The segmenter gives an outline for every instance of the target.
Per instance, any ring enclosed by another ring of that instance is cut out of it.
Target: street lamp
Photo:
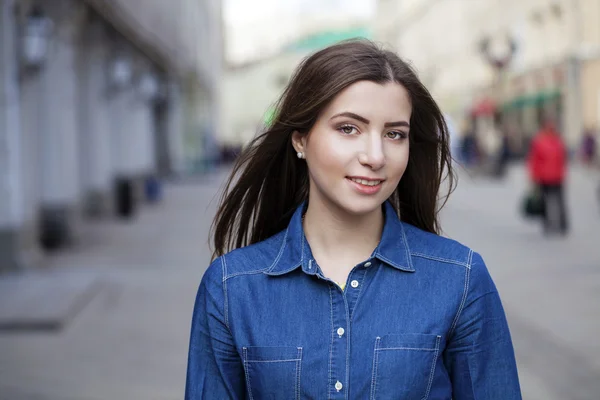
[[[34,5],[26,17],[21,37],[21,58],[24,67],[29,68],[40,68],[47,59],[50,37],[52,33],[53,25],[52,21],[45,14],[39,5]]]
[[[502,41],[495,41],[488,37],[481,39],[479,43],[479,51],[488,63],[498,71],[501,72],[507,68],[513,59],[517,49],[517,45],[515,41],[512,37],[507,35]]]
[[[116,90],[122,89],[131,83],[133,72],[131,62],[129,58],[122,54],[121,54],[114,57],[110,62],[108,71],[109,77],[109,82],[112,88]]]
[[[159,80],[155,73],[148,71],[141,73],[138,82],[138,89],[139,93],[144,100],[148,102],[151,102],[156,100],[160,92],[160,85]]]

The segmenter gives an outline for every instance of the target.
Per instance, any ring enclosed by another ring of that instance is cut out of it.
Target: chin
[[[338,202],[338,206],[343,210],[352,215],[357,216],[368,214],[380,209],[385,200],[379,196],[366,197],[354,196],[346,196],[342,201]]]

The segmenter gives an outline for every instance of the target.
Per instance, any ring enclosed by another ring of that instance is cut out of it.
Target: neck
[[[370,256],[380,240],[384,223],[384,217],[381,207],[367,214],[361,215],[353,215],[318,201],[310,202],[304,220],[304,229],[306,237],[315,258],[339,259],[347,257],[352,258],[356,257],[363,258]]]

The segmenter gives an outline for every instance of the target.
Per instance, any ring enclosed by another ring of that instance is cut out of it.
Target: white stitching
[[[230,330],[228,314],[228,304],[227,285],[225,277],[227,268],[226,263],[225,257],[224,255],[221,259],[222,268],[223,272],[223,280],[222,285],[223,283],[224,303],[224,312],[225,326]]]
[[[373,368],[372,372],[371,393],[371,397],[370,395],[371,400],[375,400],[376,380],[377,373],[378,355],[378,346],[381,338],[377,337],[375,342],[375,346],[373,354]]]
[[[230,275],[225,278],[227,280],[234,277],[239,276],[246,275],[250,275],[263,273],[269,269],[267,268],[265,268],[265,269],[249,271],[240,272],[234,273]]]
[[[290,359],[274,360],[246,360],[247,363],[270,363],[289,362],[296,362],[300,360],[301,359],[295,358],[294,359]]]
[[[342,295],[344,302],[346,318],[346,364],[345,379],[346,385],[349,385],[350,375],[350,361],[351,343],[350,339],[351,329],[351,319],[349,314],[349,310],[347,298],[343,293]],[[348,399],[348,395],[349,391],[347,389],[343,398]]]
[[[461,302],[457,311],[457,313],[448,334],[448,337],[451,337],[461,315],[463,308],[465,304],[468,293],[469,282],[470,278],[471,264],[473,252],[471,249],[468,256],[468,266],[465,270],[465,280],[463,294]]]
[[[467,268],[471,267],[466,263],[455,260],[445,258],[441,257],[426,255],[428,254],[418,253],[412,253],[413,256],[420,257],[436,261],[445,262],[447,263],[459,265]]]
[[[332,285],[328,285],[330,297],[331,332],[331,342],[329,354],[329,374],[327,387],[328,399],[331,399],[331,395],[332,373],[332,367],[333,349],[335,337],[334,333],[333,310]]]
[[[224,275],[224,280],[237,276],[244,275],[249,275],[262,273],[266,272],[270,272],[274,267],[281,257],[283,253],[286,243],[288,232],[289,226],[284,235],[280,249],[276,258],[271,265],[265,268],[257,270],[237,272],[230,275]]]
[[[401,221],[400,223],[405,249],[407,256],[409,267],[409,268],[414,269],[413,264],[412,266],[412,261],[410,248],[409,248],[405,230],[404,225]]]
[[[297,373],[296,380],[296,399],[299,400],[300,398],[300,390],[301,384],[300,386],[301,373],[302,347],[298,347],[298,360],[296,363],[296,369]]]
[[[423,351],[427,351],[429,352],[438,350],[435,348],[423,348],[403,347],[384,347],[382,348],[378,348],[377,351],[394,350],[406,350]]]
[[[276,258],[271,265],[271,266],[266,269],[266,270],[270,270],[269,271],[273,269],[281,257],[285,248],[289,229],[289,224],[285,232],[279,252]]]
[[[436,341],[436,351],[432,365],[431,369],[430,376],[426,393],[422,400],[426,400],[429,396],[432,385],[436,365],[439,354],[439,348],[440,344],[441,336],[438,335]]]
[[[306,239],[304,235],[303,229],[302,228],[301,243],[301,262],[302,266],[304,262],[304,247]]]
[[[411,271],[411,272],[415,270],[414,269],[412,266],[407,267],[402,265],[400,265],[390,260],[384,256],[380,253],[379,252],[377,257],[389,264],[396,266],[404,270]]]
[[[253,399],[251,384],[250,377],[248,372],[247,355],[247,348],[243,346],[243,359],[244,359],[243,363],[246,379],[247,384],[247,388],[250,400],[254,400]]]
[[[359,300],[363,291],[363,287],[366,280],[366,275],[368,272],[368,268],[367,270],[361,271],[359,271],[363,274],[362,279],[362,283],[361,283],[359,288],[359,292],[357,295],[356,300],[354,304],[354,307],[350,316],[350,322],[352,321],[353,315],[356,310],[358,303]]]

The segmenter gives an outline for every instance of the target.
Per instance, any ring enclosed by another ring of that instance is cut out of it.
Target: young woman
[[[445,170],[453,188],[447,129],[441,111],[412,69],[392,52],[382,50],[369,41],[351,41],[331,46],[307,58],[299,67],[281,98],[274,121],[242,154],[233,171],[214,222],[215,259],[201,281],[193,315],[185,399],[465,399],[510,400],[521,398],[512,343],[500,298],[481,256],[467,247],[440,235],[438,193]]]

